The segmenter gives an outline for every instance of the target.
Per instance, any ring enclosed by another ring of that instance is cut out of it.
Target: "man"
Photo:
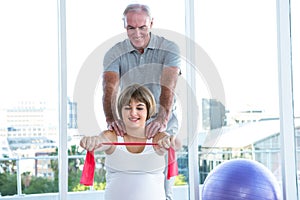
[[[174,43],[164,38],[151,33],[151,29],[153,25],[153,20],[148,6],[139,4],[130,4],[125,10],[123,14],[124,26],[127,32],[128,39],[120,42],[113,46],[106,54],[104,58],[103,89],[103,107],[109,130],[114,130],[118,135],[123,136],[127,133],[124,124],[119,118],[115,112],[116,100],[118,90],[124,88],[130,84],[137,83],[144,85],[150,89],[154,96],[158,105],[157,115],[148,121],[145,134],[148,138],[152,138],[156,133],[164,131],[170,134],[177,134],[178,130],[178,122],[176,114],[175,98],[174,93],[178,77],[180,74],[180,55],[178,46]],[[172,199],[171,194],[171,186],[169,181],[166,185],[166,193],[167,199]]]

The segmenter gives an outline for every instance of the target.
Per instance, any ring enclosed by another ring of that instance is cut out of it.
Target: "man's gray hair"
[[[123,13],[124,18],[126,18],[127,13],[130,12],[138,12],[142,11],[146,13],[149,17],[151,20],[151,13],[150,9],[147,5],[139,4],[131,4],[127,6]]]

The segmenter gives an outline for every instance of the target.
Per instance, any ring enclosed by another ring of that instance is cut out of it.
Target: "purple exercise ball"
[[[234,159],[225,162],[219,165],[211,171],[205,180],[203,184],[202,193],[202,200],[277,200],[281,199],[280,192],[280,187],[278,182],[275,177],[270,170],[260,163],[256,161],[245,159]]]

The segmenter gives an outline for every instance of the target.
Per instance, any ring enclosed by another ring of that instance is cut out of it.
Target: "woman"
[[[157,133],[152,139],[148,139],[145,135],[145,130],[146,122],[156,111],[154,98],[151,92],[146,88],[139,85],[135,84],[126,88],[120,95],[118,99],[117,106],[118,115],[125,126],[127,133],[124,137],[117,136],[116,132],[110,131],[104,131],[98,136],[84,137],[79,144],[88,151],[98,150],[103,151],[107,154],[105,162],[107,171],[106,178],[105,200],[118,200],[122,199],[135,200],[154,200],[166,200],[164,188],[164,172],[166,164],[165,154],[171,146],[177,151],[181,145],[178,139],[163,132]],[[111,143],[124,143],[127,145],[114,145]]]

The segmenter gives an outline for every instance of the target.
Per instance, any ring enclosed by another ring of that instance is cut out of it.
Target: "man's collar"
[[[154,49],[155,47],[156,36],[150,32],[150,40],[148,45],[147,48]]]

